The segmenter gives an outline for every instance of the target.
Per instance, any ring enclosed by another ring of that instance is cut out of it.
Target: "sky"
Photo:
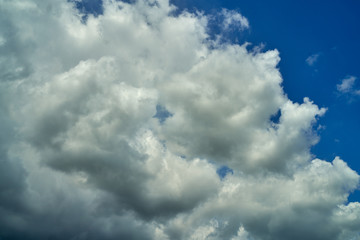
[[[236,1],[139,0],[135,1],[93,0],[0,0],[0,239],[12,240],[23,239],[140,239],[277,240],[287,239],[346,240],[360,239],[359,153],[357,149],[360,117],[359,26],[359,2],[354,0],[325,2],[253,1]]]

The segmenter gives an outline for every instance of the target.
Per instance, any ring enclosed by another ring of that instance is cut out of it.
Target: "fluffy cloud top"
[[[337,157],[331,162],[313,158],[309,148],[318,141],[314,126],[318,117],[326,112],[306,97],[302,103],[295,103],[288,99],[281,86],[282,78],[277,66],[280,60],[278,50],[265,51],[249,50],[247,45],[237,45],[211,38],[208,25],[212,17],[199,13],[175,13],[175,7],[166,0],[139,0],[133,3],[107,0],[103,4],[104,13],[96,17],[89,15],[85,21],[73,2],[64,0],[45,1],[39,0],[0,0],[0,117],[2,133],[0,137],[0,238],[7,239],[235,239],[250,240],[313,239],[342,240],[359,238],[360,224],[360,203],[347,203],[348,194],[358,187],[359,175],[348,167],[344,161]],[[222,10],[223,21],[219,25],[226,30],[233,29],[242,30],[249,27],[248,20],[238,12]],[[231,168],[225,177],[218,175],[216,170],[223,166]]]

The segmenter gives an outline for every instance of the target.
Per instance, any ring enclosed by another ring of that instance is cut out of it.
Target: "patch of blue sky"
[[[274,125],[279,124],[280,119],[281,115],[281,110],[278,110],[275,114],[271,116],[270,120]]]
[[[228,174],[232,174],[234,173],[232,169],[224,165],[224,166],[219,167],[216,172],[217,172],[217,173],[220,178],[220,179],[224,179]]]
[[[69,2],[73,2],[78,10],[79,10],[82,15],[83,13],[82,20],[85,23],[87,20],[89,14],[91,14],[95,16],[102,15],[103,13],[103,1],[101,0],[68,0]]]
[[[165,107],[161,105],[157,105],[156,108],[156,113],[153,117],[158,119],[161,125],[162,124],[166,121],[166,119],[173,116],[173,114],[168,111]]]

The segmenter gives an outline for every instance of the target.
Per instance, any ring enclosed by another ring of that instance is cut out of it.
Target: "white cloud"
[[[132,4],[119,1],[104,1],[104,14],[97,17],[89,15],[85,25],[71,2],[60,0],[45,3],[39,0],[1,1],[0,30],[8,50],[2,56],[10,61],[0,61],[0,113],[1,129],[7,134],[0,137],[0,238],[9,239],[192,239],[310,239],[316,235],[317,239],[344,240],[356,237],[359,231],[359,203],[347,203],[347,196],[358,186],[359,176],[338,157],[331,163],[312,158],[309,148],[318,141],[315,129],[316,120],[325,113],[326,109],[320,108],[307,98],[301,103],[295,103],[288,99],[281,86],[282,78],[277,66],[280,59],[278,51],[249,51],[246,46],[212,41],[206,29],[210,17],[200,14],[183,13],[176,17],[172,12],[175,8],[166,1],[138,1]],[[240,29],[249,27],[247,19],[234,11],[222,10],[225,17],[224,27],[236,24]],[[154,117],[159,105],[171,113],[162,123]],[[216,169],[224,165],[231,167],[234,172],[221,179],[216,173]],[[279,122],[270,121],[280,111]]]
[[[222,10],[221,14],[224,16],[223,27],[226,31],[227,30],[232,27],[235,27],[241,29],[241,30],[249,28],[249,22],[247,18],[243,16],[239,13],[233,10],[223,9]]]
[[[311,66],[312,66],[317,62],[319,57],[320,57],[320,53],[316,53],[318,54],[314,54],[310,56],[305,60],[308,65]]]
[[[360,88],[359,90],[356,86],[356,83],[357,77],[353,76],[349,76],[341,80],[341,83],[336,85],[337,89],[337,94],[340,96],[345,97],[348,101],[350,103],[357,99],[358,96],[360,96]]]
[[[349,76],[349,77],[342,79],[340,84],[337,84],[337,90],[341,93],[355,93],[359,90],[355,90],[354,87],[355,82],[357,78],[354,76]]]
[[[192,215],[179,215],[170,225],[172,231],[177,231],[176,226],[181,226],[186,229],[190,229],[199,222],[203,222],[210,217],[216,217],[219,225],[223,224],[222,230],[217,239],[230,239],[242,225],[243,230],[251,234],[246,234],[247,237],[257,239],[303,239],[307,237],[318,236],[319,239],[338,239],[342,231],[354,230],[339,224],[338,214],[339,209],[347,209],[349,205],[343,205],[347,198],[349,189],[354,189],[359,181],[359,177],[355,172],[348,168],[342,160],[336,158],[332,164],[321,160],[315,159],[307,166],[290,177],[273,175],[254,175],[230,176],[225,180],[224,185],[218,195],[208,201],[202,206],[196,209]],[[359,216],[354,214],[354,221],[358,220]],[[186,235],[182,238],[187,239]]]

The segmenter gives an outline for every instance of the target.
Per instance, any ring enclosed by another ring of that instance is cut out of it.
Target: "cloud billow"
[[[1,128],[8,137],[0,136],[0,238],[7,239],[246,239],[350,239],[358,237],[360,222],[360,203],[347,203],[348,195],[358,187],[359,175],[337,156],[331,163],[313,157],[309,149],[319,140],[315,130],[316,119],[327,112],[305,97],[303,103],[295,103],[288,99],[282,88],[282,78],[277,65],[280,59],[277,49],[264,52],[248,50],[247,45],[238,45],[212,38],[207,29],[211,16],[186,12],[174,15],[175,7],[165,0],[151,1],[139,0],[133,3],[107,0],[103,2],[103,13],[96,16],[89,14],[84,22],[83,14],[72,1],[58,0],[45,3],[41,0],[1,1],[0,17],[6,16],[6,21],[1,21],[0,46],[1,54],[0,69],[6,69],[0,77],[0,114]],[[223,27],[243,30],[249,27],[249,21],[236,11],[221,10],[224,17]],[[231,174],[217,175],[220,168],[228,169]],[[279,112],[279,121],[270,120]]]

